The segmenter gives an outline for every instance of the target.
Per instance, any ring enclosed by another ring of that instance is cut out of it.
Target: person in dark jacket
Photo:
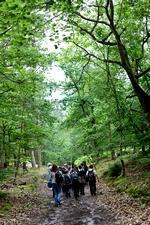
[[[72,191],[73,189],[74,196],[76,200],[79,198],[79,187],[78,172],[78,168],[77,167],[73,167],[71,173],[70,174],[72,185]]]
[[[85,181],[86,174],[83,167],[82,166],[81,164],[79,167],[78,175],[79,185],[80,194],[83,195],[85,194],[84,189],[85,184],[86,180]]]
[[[86,176],[88,179],[89,184],[90,188],[90,191],[91,195],[96,195],[96,173],[93,167],[93,165],[91,165],[90,164],[89,169],[87,172]]]

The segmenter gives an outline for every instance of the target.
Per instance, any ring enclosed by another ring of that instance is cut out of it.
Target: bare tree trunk
[[[123,176],[124,178],[125,174],[125,165],[123,159],[119,160],[121,161],[122,171],[121,176]]]
[[[36,168],[36,166],[35,153],[33,149],[31,153],[32,161],[32,167],[35,168]]]
[[[42,164],[41,150],[40,146],[37,151],[38,164],[38,168],[41,168]]]
[[[142,145],[142,152],[143,156],[147,155],[146,149],[144,145]]]
[[[14,179],[14,183],[16,183],[16,179],[18,174],[20,162],[20,155],[21,149],[19,144],[18,148],[17,159],[16,163],[16,167]]]
[[[2,126],[2,138],[1,147],[0,162],[0,167],[3,168],[4,168],[6,159],[5,154],[5,127],[3,123]]]
[[[109,132],[109,141],[111,148],[111,159],[114,160],[115,158],[115,152],[114,147],[113,149],[111,145],[112,141],[112,134],[111,127],[111,123],[108,124]]]

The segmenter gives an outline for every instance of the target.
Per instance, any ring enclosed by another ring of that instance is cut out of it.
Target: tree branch
[[[88,61],[84,64],[86,65],[83,65],[80,77],[78,81],[75,83],[79,83],[82,78],[84,71],[86,67],[89,63],[91,58],[91,56],[89,56]]]
[[[126,99],[136,97],[138,96],[135,94],[131,95],[126,96]]]
[[[114,7],[113,2],[114,1],[110,0],[110,16],[112,21],[114,21]]]
[[[108,63],[112,63],[113,64],[114,63],[122,67],[124,66],[122,65],[121,62],[113,60],[107,60],[109,59],[105,60],[107,59],[102,59],[92,53],[88,52],[86,49],[74,42],[73,42],[76,46],[85,51],[87,54],[88,55],[94,58],[95,58],[100,61]]]
[[[9,77],[5,74],[1,72],[0,71],[0,75],[1,75],[7,79],[8,80],[14,83],[20,84],[25,82],[25,80],[14,80]]]
[[[92,34],[98,24],[99,19],[100,15],[100,7],[99,7],[97,2],[96,1],[97,5],[97,20],[96,18],[97,23],[96,21],[91,31]]]
[[[150,71],[150,66],[149,68],[137,75],[136,78],[140,78],[141,77]]]
[[[6,33],[13,28],[12,27],[12,26],[6,29],[6,30],[1,33],[0,32],[0,36],[4,35]]]
[[[82,18],[83,19],[87,21],[96,23],[101,24],[103,24],[110,27],[110,26],[107,22],[103,21],[98,21],[94,19],[88,18],[77,12],[76,14]]]
[[[146,31],[147,33],[145,37],[143,37],[142,41],[141,52],[142,50],[141,57],[137,58],[136,61],[138,64],[138,60],[139,61],[143,58],[144,54],[144,45],[148,40],[150,37],[150,33],[148,29],[148,25],[147,24],[148,24],[148,20],[146,16],[146,24],[145,23]]]
[[[80,29],[85,32],[89,35],[97,42],[104,45],[115,46],[118,44],[115,42],[111,42],[107,41],[107,42],[103,40],[107,40],[106,39],[100,40],[97,39],[94,34],[87,30],[79,26]],[[107,37],[108,39],[108,36]]]
[[[14,89],[10,88],[0,93],[0,96],[7,92],[8,92]]]

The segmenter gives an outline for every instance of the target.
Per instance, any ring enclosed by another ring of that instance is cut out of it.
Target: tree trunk
[[[143,110],[146,114],[149,121],[150,121],[150,103],[149,105],[150,100],[150,96],[140,87],[136,78],[136,75],[130,63],[129,57],[127,51],[120,38],[120,36],[116,30],[115,26],[112,24],[111,23],[111,28],[113,33],[114,33],[117,43],[118,49],[119,52],[122,65],[126,72],[130,80],[134,91],[138,98]]]
[[[27,167],[26,162],[23,162],[22,164],[23,172],[28,172],[28,171]]]
[[[19,144],[18,148],[17,159],[16,163],[16,167],[14,179],[14,183],[16,183],[16,180],[18,173],[20,162],[20,155],[21,149]]]
[[[115,160],[115,150],[113,149],[111,149],[111,159],[114,160]]]
[[[39,147],[37,151],[38,164],[38,168],[41,168],[42,164],[41,152],[41,148]]]
[[[142,152],[143,156],[146,156],[147,154],[145,146],[143,144],[142,148]]]
[[[1,152],[0,157],[0,167],[3,168],[5,167],[6,156],[5,151],[5,127],[3,123],[2,125],[2,139],[1,146],[1,150],[0,154]]]
[[[125,174],[125,165],[123,159],[120,160],[121,162],[122,169],[121,176],[123,176],[124,178]]]
[[[31,153],[32,161],[32,167],[35,168],[36,168],[36,166],[35,153],[33,149]]]

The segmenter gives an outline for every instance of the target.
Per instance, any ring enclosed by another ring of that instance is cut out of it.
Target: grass
[[[7,214],[10,209],[12,208],[12,204],[8,202],[2,202],[0,205],[0,213],[5,214]]]
[[[16,197],[16,200],[19,194],[20,196],[20,193],[27,193],[36,191],[36,190],[38,187],[39,182],[40,178],[39,179],[41,171],[39,170],[31,170],[27,173],[23,174],[22,173],[18,175],[16,185],[13,185],[11,180],[10,177],[12,176],[13,172],[13,171],[8,169],[4,169],[0,176],[1,180],[1,183],[4,188],[4,190],[0,190],[0,213],[4,213],[5,211],[9,211],[12,206],[13,197]]]
[[[0,182],[2,182],[8,179],[9,177],[14,176],[14,169],[10,168],[6,168],[4,169],[0,169]]]
[[[8,193],[4,191],[0,191],[0,213],[6,214],[4,213],[6,213],[11,209],[12,205],[9,201],[9,194]]]

